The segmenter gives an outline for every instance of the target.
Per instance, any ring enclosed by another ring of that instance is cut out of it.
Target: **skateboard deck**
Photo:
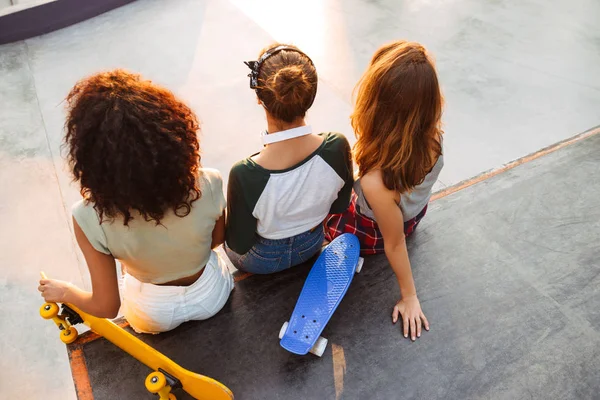
[[[230,400],[234,398],[233,394],[226,386],[211,378],[187,370],[136,337],[107,319],[92,316],[67,303],[62,303],[62,311],[59,315],[59,306],[55,303],[45,303],[40,310],[40,314],[46,319],[53,319],[61,331],[61,340],[67,344],[73,342],[77,337],[77,331],[72,325],[79,323],[84,323],[94,332],[100,335],[150,368],[154,371],[146,379],[146,388],[152,393],[158,394],[161,399],[176,399],[170,391],[172,387],[180,387],[190,395],[199,400]],[[115,398],[119,397],[115,393]]]
[[[328,340],[319,337],[347,291],[355,273],[359,271],[363,260],[359,257],[360,249],[360,244],[357,237],[351,234],[343,234],[331,242],[322,252],[309,273],[299,297],[289,322],[285,323],[280,332],[280,345],[292,353],[305,356],[318,343],[313,353],[320,356],[324,351]]]

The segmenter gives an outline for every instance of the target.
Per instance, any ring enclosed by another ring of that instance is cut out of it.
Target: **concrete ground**
[[[238,400],[285,400],[494,399],[527,399],[597,400],[600,392],[600,235],[600,180],[589,181],[600,165],[600,133],[432,202],[427,215],[407,244],[421,304],[432,326],[414,343],[401,337],[401,326],[391,324],[390,311],[398,296],[398,286],[385,255],[367,256],[361,273],[355,276],[342,302],[322,333],[330,342],[322,357],[294,355],[282,349],[276,337],[283,322],[289,319],[312,263],[271,275],[254,275],[238,281],[226,306],[208,321],[190,322],[160,336],[143,335],[142,339],[186,368],[210,376],[228,386]],[[102,338],[82,345],[87,372],[76,375],[81,400],[92,399],[81,390],[89,376],[94,400],[151,398],[142,384],[150,369]],[[287,334],[293,336],[315,334],[311,326]],[[177,399],[192,399],[179,389]],[[311,320],[317,313],[307,312],[306,319]],[[328,280],[319,283],[325,288],[332,283]]]
[[[88,274],[72,238],[69,207],[79,196],[67,173],[60,149],[64,116],[62,100],[77,79],[100,70],[119,67],[134,70],[170,88],[193,106],[203,122],[203,164],[220,169],[225,176],[232,163],[260,148],[259,133],[264,127],[264,116],[248,87],[247,70],[241,61],[253,59],[261,48],[274,41],[294,42],[312,57],[320,74],[319,93],[308,118],[316,131],[340,131],[353,140],[349,122],[352,88],[377,47],[389,40],[404,38],[423,42],[435,55],[446,102],[444,118],[446,164],[436,188],[441,189],[600,124],[600,30],[597,26],[600,4],[596,0],[566,1],[525,0],[520,2],[480,0],[428,1],[307,0],[301,3],[266,0],[142,0],[71,27],[21,42],[0,46],[0,216],[3,222],[0,232],[0,294],[1,310],[0,363],[0,397],[31,399],[75,398],[64,346],[57,340],[55,328],[37,316],[40,299],[36,291],[39,271],[89,287]]]

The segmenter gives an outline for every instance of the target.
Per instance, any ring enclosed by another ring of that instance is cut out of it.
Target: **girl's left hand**
[[[38,288],[46,302],[65,302],[68,294],[72,287],[71,283],[59,280],[51,279],[41,279],[39,283],[41,284]]]
[[[408,337],[411,333],[411,338],[414,342],[421,334],[422,324],[426,330],[429,330],[429,324],[427,319],[422,311],[419,300],[415,294],[411,296],[404,297],[395,305],[392,315],[392,320],[394,324],[398,321],[398,316],[402,317],[404,337]]]

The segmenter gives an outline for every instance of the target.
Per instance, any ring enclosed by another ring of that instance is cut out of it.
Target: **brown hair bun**
[[[313,101],[316,94],[318,79],[316,70],[310,59],[293,46],[287,46],[291,50],[282,50],[274,54],[265,60],[260,69],[258,80],[257,95],[269,113],[277,119],[290,123],[300,118],[304,118]],[[260,53],[259,58],[267,51],[282,44],[274,44]]]
[[[303,99],[311,95],[311,86],[301,67],[293,65],[281,69],[271,76],[267,83],[267,88],[273,92],[276,100],[286,105],[293,104],[301,104]]]

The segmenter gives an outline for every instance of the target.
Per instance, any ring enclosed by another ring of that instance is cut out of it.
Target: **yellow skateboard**
[[[187,370],[174,362],[164,355],[107,319],[94,317],[80,310],[71,304],[62,303],[62,311],[56,303],[45,303],[40,309],[40,315],[46,319],[52,319],[61,331],[60,337],[63,342],[67,344],[71,343],[77,339],[78,333],[73,325],[83,323],[96,333],[114,344],[153,370],[155,370],[146,377],[145,384],[149,392],[159,395],[160,400],[175,400],[175,395],[170,393],[172,389],[180,387],[194,398],[201,400],[229,400],[234,399],[233,393],[224,385],[213,379]],[[46,279],[46,275],[42,272],[42,278]]]

